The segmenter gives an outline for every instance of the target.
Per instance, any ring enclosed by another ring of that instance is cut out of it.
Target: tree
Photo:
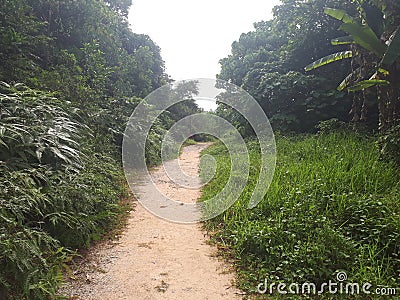
[[[349,62],[343,62],[342,68],[329,68],[323,73],[318,76],[311,76],[305,75],[303,70],[304,62],[313,62],[321,53],[330,54],[334,48],[330,43],[331,39],[339,34],[338,27],[340,22],[324,14],[324,8],[327,3],[335,7],[345,7],[355,10],[355,6],[346,2],[314,0],[303,1],[299,0],[284,0],[281,5],[274,7],[274,16],[273,20],[256,23],[254,31],[241,35],[239,41],[232,43],[232,54],[220,61],[222,68],[218,78],[228,81],[242,87],[256,99],[269,117],[274,128],[278,130],[293,130],[303,132],[313,131],[318,122],[330,118],[336,118],[347,121],[351,103],[350,97],[345,94],[334,91],[336,78],[350,70]],[[228,109],[223,108],[225,117]]]
[[[342,82],[338,87],[338,91],[346,88],[351,92],[363,91],[375,86],[377,90],[379,113],[379,128],[382,132],[399,123],[400,103],[400,22],[399,18],[400,10],[400,3],[393,0],[375,0],[364,0],[359,2],[359,8],[360,14],[358,19],[349,15],[346,11],[329,8],[325,9],[325,13],[343,22],[339,29],[350,35],[331,40],[333,45],[350,45],[350,50],[340,52],[324,57],[304,68],[309,71],[332,62],[352,57],[352,71]],[[361,115],[360,119],[365,118],[366,111],[362,108],[361,112],[353,111],[357,117]],[[354,103],[353,108],[358,107]]]
[[[114,224],[121,209],[118,204],[125,190],[120,157],[123,134],[130,115],[143,97],[166,82],[167,77],[158,46],[147,36],[134,34],[130,31],[126,17],[131,0],[0,0],[0,81],[6,81],[11,84],[0,82],[0,299],[53,299],[61,279],[59,275],[67,256],[76,249],[88,246],[91,241],[97,239]],[[170,116],[163,116],[149,137],[149,148],[146,154],[157,152],[160,146],[160,135],[170,124]],[[157,157],[148,156],[148,164],[155,164]]]
[[[40,21],[33,15],[31,7],[24,0],[0,0],[0,56],[1,60],[0,71],[0,81],[8,81],[17,80],[35,74],[39,71],[39,66],[43,61],[50,43],[52,37],[45,35],[46,29],[46,24]]]
[[[132,5],[132,0],[104,0],[112,9],[126,18],[128,14],[130,6]]]

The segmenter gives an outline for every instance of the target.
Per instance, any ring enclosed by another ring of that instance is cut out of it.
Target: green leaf
[[[354,42],[354,41],[353,37],[349,36],[344,36],[342,37],[336,38],[331,40],[331,44],[334,45],[344,45],[353,44]]]
[[[386,85],[390,84],[390,82],[386,80],[364,80],[348,88],[349,93],[350,92],[353,92],[363,90],[371,87],[377,85]]]
[[[391,73],[387,70],[383,68],[378,68],[378,72],[386,76],[390,74]]]
[[[60,149],[59,149],[55,147],[50,147],[51,152],[62,160],[66,163],[70,163],[70,164],[72,163],[69,158],[65,156],[65,155],[61,153]]]
[[[384,15],[381,9],[378,8],[378,7],[367,2],[364,2],[361,6],[365,13],[365,15],[366,21],[369,27],[373,30],[375,34],[379,37],[384,33],[385,27]]]
[[[326,8],[325,8],[324,12],[328,15],[344,23],[353,23],[357,21],[352,17],[349,15],[348,15],[346,11],[340,9]]]
[[[9,147],[0,137],[0,145],[2,145],[7,149],[9,149]]]
[[[326,56],[310,64],[305,67],[305,71],[309,71],[313,69],[317,68],[330,63],[340,60],[353,57],[353,52],[351,51],[342,51],[344,52],[340,52]]]
[[[340,84],[337,88],[338,91],[342,91],[343,90],[353,82],[360,76],[360,73],[362,68],[360,67],[359,67],[348,75]]]
[[[357,23],[348,23],[342,24],[339,29],[344,31],[349,34],[353,37],[355,43],[356,43],[367,50],[372,52],[378,56],[378,57],[382,57],[384,55],[386,48],[377,37],[370,27],[361,25]]]
[[[389,71],[386,70],[381,68],[377,68],[379,69],[368,79],[371,80],[379,79],[381,78],[380,74],[384,74],[382,75],[387,76],[390,74]]]
[[[400,54],[400,25],[394,32],[389,39],[388,43],[388,47],[386,51],[382,60],[381,64],[386,65],[390,65],[394,63],[399,58]]]

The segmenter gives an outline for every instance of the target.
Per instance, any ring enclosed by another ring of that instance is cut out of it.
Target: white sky
[[[220,70],[219,60],[227,56],[230,52],[232,42],[239,39],[241,33],[248,32],[253,29],[253,23],[263,20],[272,19],[272,8],[279,3],[279,0],[249,0],[245,1],[213,0],[192,1],[186,0],[134,0],[130,11],[129,19],[133,32],[147,34],[161,49],[161,54],[166,65],[166,71],[173,79],[178,80],[200,78],[209,78],[213,79]]]

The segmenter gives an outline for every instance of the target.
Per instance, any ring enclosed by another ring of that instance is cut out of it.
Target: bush
[[[87,127],[71,118],[77,113],[74,108],[63,105],[49,93],[30,89],[20,84],[12,86],[3,83],[0,87],[0,247],[0,297],[10,299],[16,298],[43,299],[54,294],[61,277],[61,268],[64,260],[71,250],[86,246],[93,240],[97,239],[114,221],[118,208],[117,203],[123,193],[121,168],[118,160],[105,153],[99,153],[92,141],[92,133]]]
[[[322,121],[320,121],[316,127],[317,128],[319,133],[324,134],[341,131],[348,131],[350,128],[348,124],[336,118],[333,118],[328,120]]]

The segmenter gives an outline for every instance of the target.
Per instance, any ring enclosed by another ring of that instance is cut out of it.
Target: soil
[[[167,221],[153,215],[138,203],[130,214],[127,225],[119,239],[115,241],[103,242],[90,249],[83,259],[71,269],[69,282],[61,288],[60,293],[72,299],[127,299],[131,300],[140,299],[202,299],[241,299],[243,294],[234,285],[234,276],[231,266],[216,256],[217,249],[208,243],[208,237],[199,224],[180,224]],[[152,171],[152,176],[159,189],[166,195],[178,201],[196,201],[201,194],[200,188],[188,189],[174,184],[165,173],[163,168],[158,168]],[[210,144],[194,144],[183,149],[179,162],[184,172],[190,176],[198,176],[200,156],[200,152]]]

